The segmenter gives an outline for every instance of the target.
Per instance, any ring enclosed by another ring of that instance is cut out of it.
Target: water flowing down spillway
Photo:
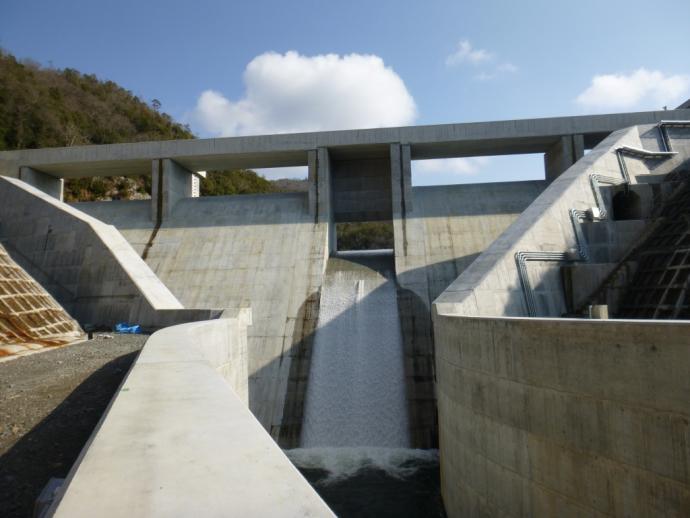
[[[329,260],[322,290],[318,325],[315,335],[305,407],[301,444],[304,448],[323,447],[370,447],[405,448],[409,446],[409,435],[405,391],[405,380],[402,339],[398,311],[393,259],[391,255],[365,253],[354,256],[342,254]]]
[[[445,517],[440,493],[438,451],[410,449],[402,336],[399,318],[393,255],[380,253],[342,254],[329,259],[321,294],[318,323],[314,338],[302,429],[301,447],[285,452],[336,514],[342,518],[355,517],[398,518]]]

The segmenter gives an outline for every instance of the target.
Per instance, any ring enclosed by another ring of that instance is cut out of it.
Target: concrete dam
[[[663,310],[676,295],[674,320],[627,320],[615,314],[640,260],[636,256],[679,201],[690,154],[689,110],[413,127],[0,152],[0,242],[16,262],[54,297],[82,326],[110,326],[124,320],[158,331],[151,337],[69,477],[51,512],[60,517],[95,512],[112,516],[166,514],[173,510],[210,514],[329,516],[332,512],[282,452],[294,460],[315,448],[377,448],[434,451],[440,461],[441,491],[447,515],[546,516],[557,514],[623,516],[634,508],[681,516],[690,509],[690,460],[685,446],[674,439],[688,433],[689,326],[683,320],[685,286],[680,273],[656,302]],[[545,180],[427,187],[412,186],[412,160],[543,152]],[[309,192],[198,198],[199,174],[207,169],[307,166]],[[60,200],[64,178],[150,173],[153,199],[65,204]],[[366,253],[337,250],[337,223],[393,221],[393,250]],[[684,258],[673,255],[669,272],[684,268]],[[193,473],[184,477],[173,466],[189,466]],[[589,318],[609,310],[613,319]],[[151,497],[151,483],[163,489]]]

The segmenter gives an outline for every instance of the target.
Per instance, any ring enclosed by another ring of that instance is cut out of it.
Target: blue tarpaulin
[[[114,332],[125,334],[141,334],[141,329],[140,325],[136,324],[121,323],[117,323],[114,328]]]

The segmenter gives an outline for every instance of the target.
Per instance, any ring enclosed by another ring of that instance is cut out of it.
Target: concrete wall
[[[545,187],[545,181],[518,182],[420,187],[411,187],[411,154],[409,145],[391,145],[391,180],[396,272],[399,287],[398,302],[404,345],[412,444],[416,447],[436,447],[438,438],[435,394],[434,353],[434,341],[430,309],[432,301],[495,239],[508,227]]]
[[[388,157],[374,159],[344,160],[331,160],[332,205],[334,222],[349,222],[391,220],[391,183],[390,176],[391,166]]]
[[[448,516],[687,516],[690,511],[690,399],[690,324],[683,322],[522,318],[527,312],[515,254],[520,251],[567,252],[578,258],[576,232],[568,210],[584,210],[597,205],[590,180],[591,173],[622,179],[616,148],[623,146],[653,148],[655,128],[637,127],[617,131],[552,183],[527,210],[434,301],[434,314],[442,492]],[[559,316],[565,305],[558,262],[532,264],[527,272],[536,297],[538,315]],[[672,141],[679,154],[663,159],[625,159],[633,185],[688,164],[687,138]],[[617,232],[611,249],[622,249],[627,227],[641,227],[636,221],[598,221],[586,224]],[[596,234],[591,227],[586,234],[590,239]]]
[[[69,206],[19,180],[2,177],[0,183],[0,239],[14,260],[48,290],[65,309],[83,325],[111,326],[120,321],[136,322],[146,327],[159,327],[181,321],[208,318],[213,313],[206,311],[185,310],[179,301],[142,260],[116,229]]]
[[[688,323],[652,321],[593,321],[550,319],[472,318],[439,314],[435,316],[442,493],[448,516],[688,516],[690,512],[690,398],[689,360],[690,330]]]
[[[584,139],[583,135],[566,135],[561,137],[559,141],[552,145],[547,151],[544,156],[544,161],[545,177],[548,183],[552,181],[573,165],[584,156]]]
[[[194,184],[194,174],[173,160],[167,158],[152,161],[152,186],[151,217],[152,221],[157,222],[168,217],[171,213],[175,205],[182,199],[192,197]]]
[[[326,203],[321,200],[319,222],[309,213],[307,193],[188,198],[180,200],[155,234],[147,213],[147,202],[97,202],[75,204],[81,209],[106,222],[114,224],[140,255],[146,250],[146,263],[186,307],[214,308],[252,306],[254,324],[249,330],[250,407],[259,420],[276,439],[280,438],[281,425],[300,419],[301,415],[284,415],[283,410],[302,374],[291,369],[293,356],[299,355],[300,343],[310,338],[318,313],[318,298],[327,256],[328,201],[326,181],[319,185]]]
[[[170,327],[156,333],[150,337],[67,479],[66,486],[49,512],[53,516],[147,517],[152,516],[335,516],[273,441],[246,407],[246,327],[249,322],[246,312],[235,312],[225,318]]]

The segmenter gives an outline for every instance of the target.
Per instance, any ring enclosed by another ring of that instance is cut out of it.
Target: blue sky
[[[118,82],[145,100],[160,99],[163,110],[191,126],[198,136],[231,135],[300,130],[474,121],[652,109],[676,105],[690,96],[690,67],[688,63],[690,4],[687,0],[659,2],[650,11],[649,2],[626,1],[453,1],[258,1],[70,1],[1,0],[0,9],[0,45],[13,54],[59,68],[69,67]],[[542,173],[541,156],[507,157],[428,164],[415,168],[416,184],[470,182],[538,178]]]

